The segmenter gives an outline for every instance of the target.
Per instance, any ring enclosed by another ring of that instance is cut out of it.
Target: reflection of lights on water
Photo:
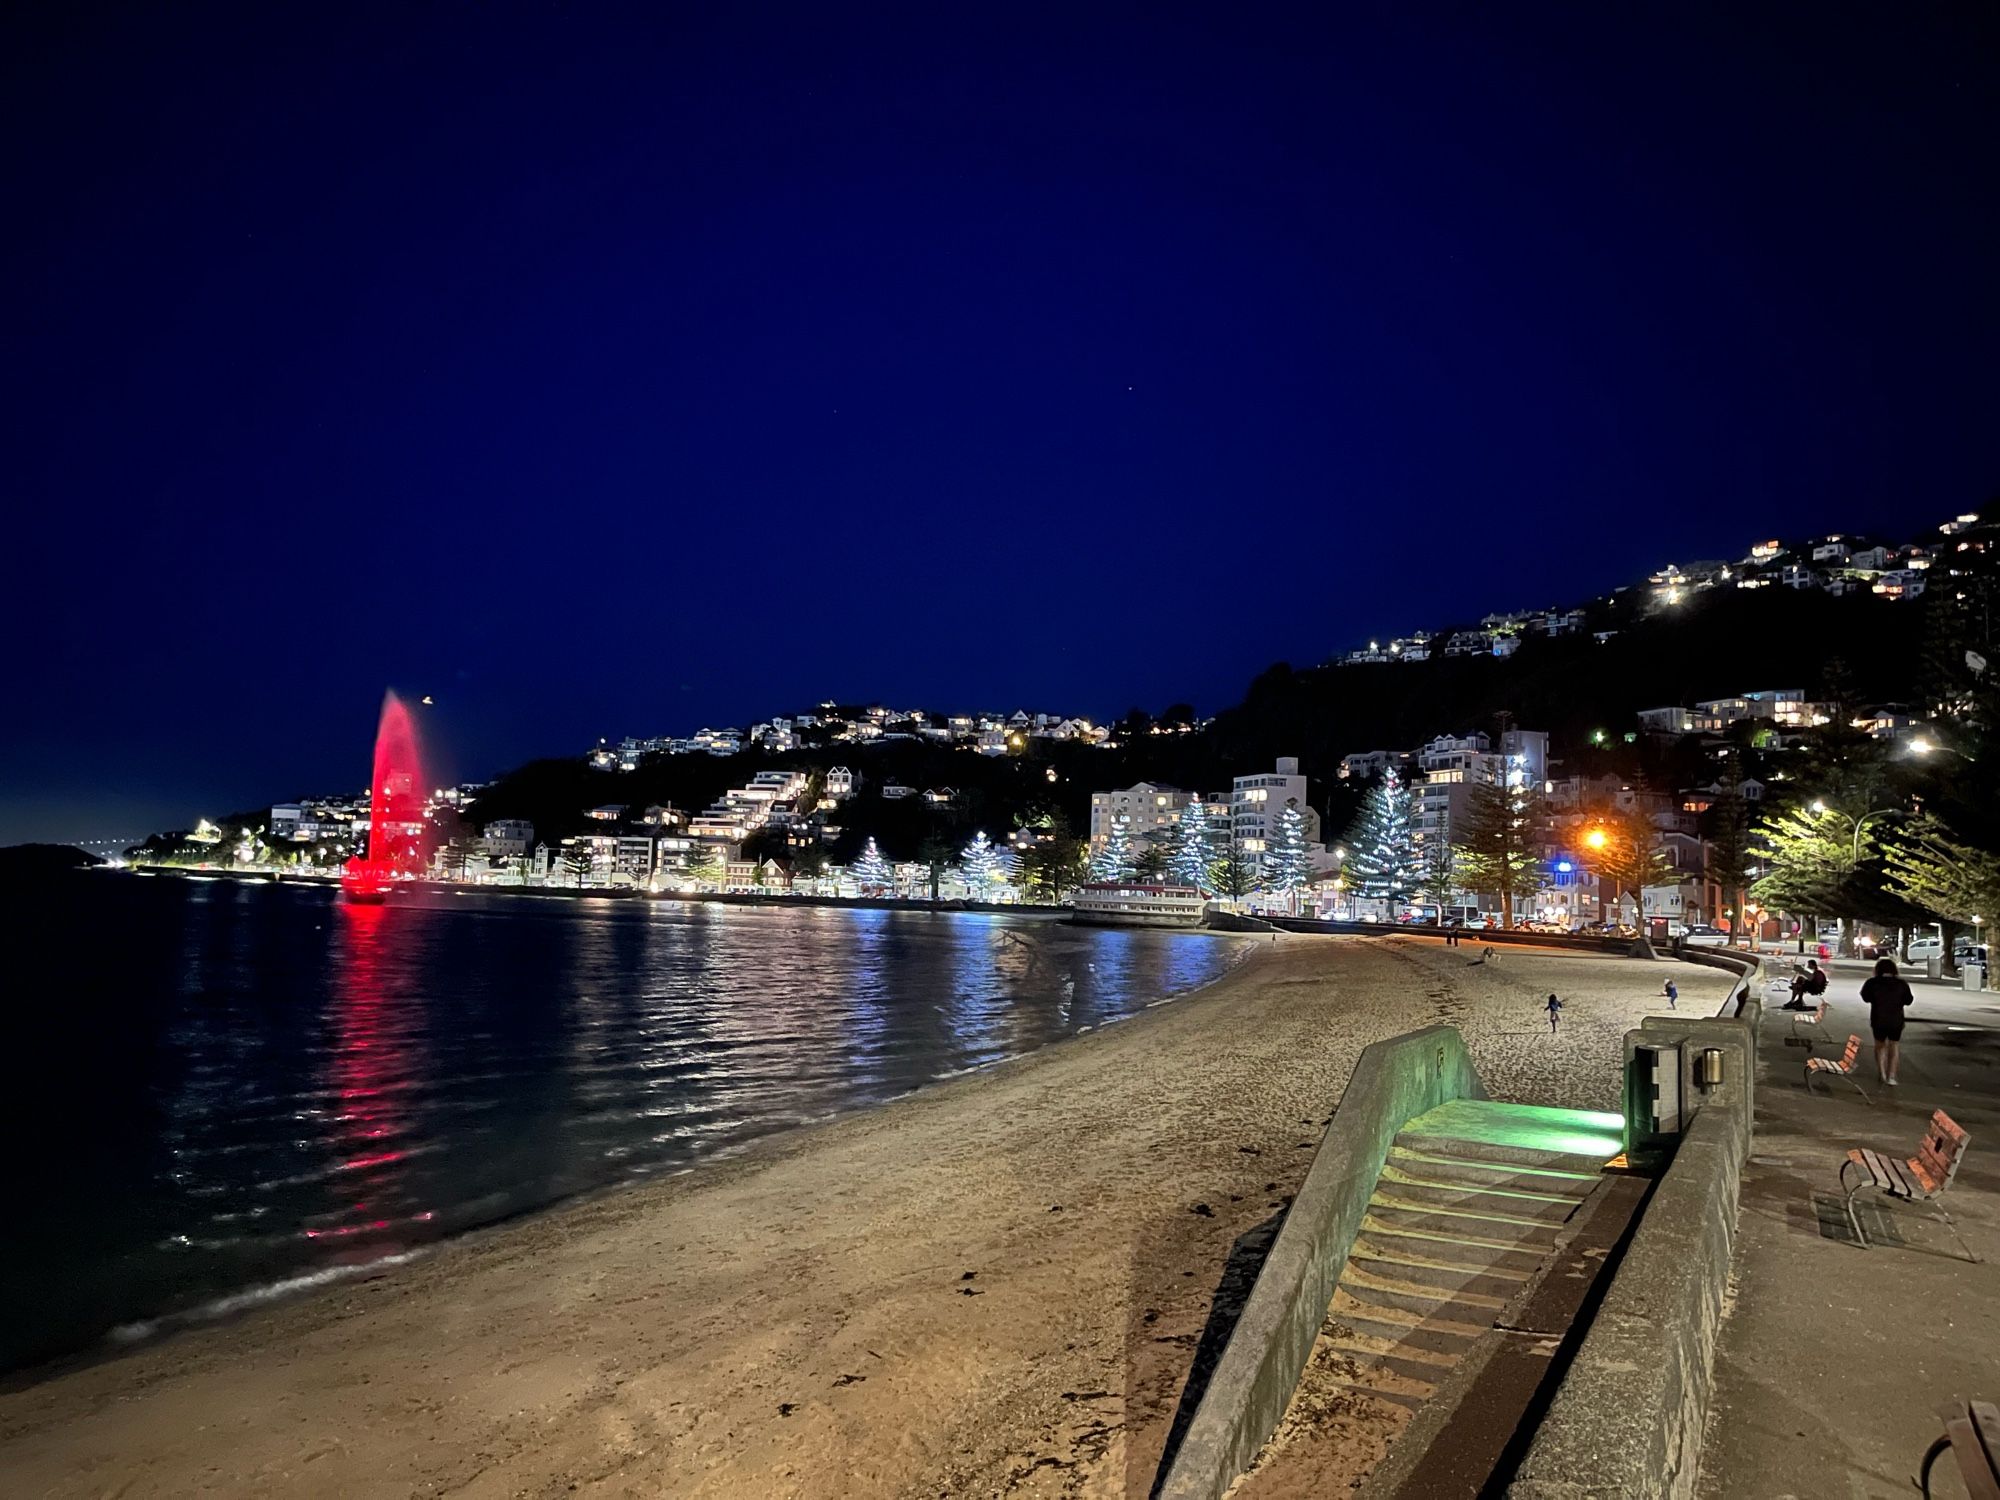
[[[793,912],[601,900],[552,910],[526,902],[514,914],[399,889],[387,906],[352,905],[321,893],[268,899],[304,903],[306,929],[325,945],[318,1010],[277,1125],[240,1070],[265,1067],[268,1012],[190,1004],[192,1035],[174,1044],[177,1054],[227,1063],[193,1074],[173,1121],[180,1200],[200,1223],[174,1255],[208,1254],[244,1233],[222,1217],[266,1210],[262,1243],[289,1243],[293,1270],[370,1259],[573,1192],[687,1168],[780,1127],[877,1102],[1133,1015],[1222,972],[1245,945],[1230,938],[1078,928],[1017,916],[810,909]],[[231,955],[232,973],[251,974],[250,926],[213,916],[188,921],[184,973],[213,975],[217,954]],[[256,1137],[260,1155],[227,1144]],[[147,1248],[171,1237],[150,1229]]]

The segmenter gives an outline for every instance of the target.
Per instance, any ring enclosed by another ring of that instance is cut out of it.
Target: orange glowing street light
[[[1603,828],[1592,828],[1585,835],[1583,841],[1588,848],[1595,850],[1601,850],[1606,847],[1610,837]]]

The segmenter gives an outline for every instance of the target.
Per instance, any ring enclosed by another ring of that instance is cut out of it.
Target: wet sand
[[[1538,1103],[1615,1108],[1619,1038],[1675,975],[1685,1008],[1712,1014],[1730,984],[1725,974],[1663,963],[1513,949],[1476,968],[1477,950],[1421,941],[1286,936],[1207,989],[1130,1021],[883,1107],[762,1141],[734,1161],[455,1242],[403,1266],[0,1395],[0,1474],[10,1495],[919,1496],[1145,1496],[1217,1293],[1241,1295],[1230,1249],[1273,1232],[1362,1046],[1426,1023],[1459,1024],[1493,1094]],[[1538,1007],[1551,987],[1566,1000],[1562,1034],[1551,1039]]]

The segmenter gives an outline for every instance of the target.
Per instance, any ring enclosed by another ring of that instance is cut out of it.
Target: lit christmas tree
[[[1113,817],[1111,829],[1105,842],[1092,859],[1089,869],[1090,880],[1104,882],[1130,881],[1136,877],[1136,864],[1131,845],[1129,814],[1119,813]]]
[[[895,881],[893,869],[880,852],[874,838],[870,837],[861,853],[851,868],[850,874],[860,888],[865,891],[871,890],[886,892],[893,889]]]
[[[1404,899],[1417,889],[1421,880],[1413,834],[1411,795],[1392,766],[1365,796],[1346,842],[1349,850],[1344,870],[1349,889],[1359,896],[1395,900]]]
[[[1300,895],[1305,889],[1310,872],[1310,855],[1305,837],[1305,823],[1295,801],[1289,801],[1280,814],[1277,834],[1267,854],[1266,866],[1269,889],[1287,899],[1293,914],[1297,913]]]
[[[1167,874],[1177,884],[1199,888],[1207,882],[1211,860],[1207,839],[1207,818],[1198,794],[1182,809],[1168,855]]]
[[[958,868],[960,878],[969,888],[973,899],[985,899],[999,872],[999,857],[984,832],[978,831],[962,853]]]

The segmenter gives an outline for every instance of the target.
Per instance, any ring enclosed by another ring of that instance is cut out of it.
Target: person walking
[[[1876,963],[1873,976],[1861,987],[1861,998],[1869,1004],[1878,1077],[1887,1086],[1898,1086],[1900,1040],[1904,1027],[1907,1007],[1913,1003],[1913,995],[1908,983],[1900,978],[1894,961],[1885,957]]]
[[[1559,999],[1556,994],[1550,993],[1545,1008],[1547,1014],[1552,1035],[1557,1032],[1559,1015],[1563,1007],[1563,1003]]]
[[[1676,984],[1672,978],[1668,978],[1665,982],[1663,992],[1669,1003],[1669,1011],[1677,1009],[1677,1002],[1678,992]]]

